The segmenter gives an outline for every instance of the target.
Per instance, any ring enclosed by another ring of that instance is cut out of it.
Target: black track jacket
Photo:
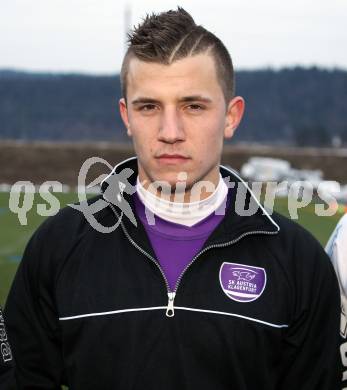
[[[240,216],[235,211],[236,189],[232,189],[232,200],[224,218],[182,274],[174,291],[168,291],[168,286],[143,227],[136,216],[137,228],[123,213],[120,225],[112,233],[102,233],[94,230],[80,211],[67,207],[45,221],[30,240],[18,270],[5,307],[5,318],[16,366],[18,389],[58,389],[63,382],[72,390],[291,390],[337,390],[340,382],[338,346],[339,340],[339,291],[335,274],[328,257],[315,239],[297,224],[275,213],[271,217],[261,208],[252,216]],[[102,209],[95,214],[99,223],[109,227],[119,221],[122,209],[115,204]],[[137,159],[129,159],[115,167],[116,174],[129,167],[134,173],[128,180],[134,185],[137,174]],[[242,188],[246,188],[235,173],[221,166],[221,173]],[[109,193],[116,199],[132,204],[131,196],[114,188]],[[248,204],[255,201],[247,188]],[[107,189],[111,175],[102,185]],[[102,195],[90,201],[96,203]]]

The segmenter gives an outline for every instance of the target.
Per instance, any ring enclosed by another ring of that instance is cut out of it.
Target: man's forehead
[[[161,62],[144,61],[134,57],[129,60],[128,71],[128,80],[145,77],[149,75],[153,77],[164,74],[167,77],[183,77],[190,74],[211,75],[211,71],[215,71],[215,65],[213,57],[205,52],[197,55],[186,57],[175,61],[169,64],[159,63]]]
[[[209,54],[200,54],[193,56],[184,58],[176,61],[168,65],[155,62],[150,62],[142,61],[136,58],[132,58],[129,63],[127,78],[127,85],[128,91],[136,92],[136,95],[147,96],[153,95],[157,89],[162,93],[164,89],[171,90],[179,90],[181,96],[206,95],[206,89],[219,88],[215,67],[214,60]]]

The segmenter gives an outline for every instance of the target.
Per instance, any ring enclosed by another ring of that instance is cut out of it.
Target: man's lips
[[[189,160],[190,158],[183,155],[177,154],[162,154],[156,157],[156,158],[163,162],[173,162],[171,163],[179,162],[183,162]]]

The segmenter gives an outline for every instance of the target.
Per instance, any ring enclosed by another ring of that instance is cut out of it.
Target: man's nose
[[[185,138],[185,133],[183,128],[183,124],[181,119],[179,113],[176,108],[171,107],[165,109],[162,114],[158,137],[160,141],[168,143],[174,143],[179,141],[183,141]]]

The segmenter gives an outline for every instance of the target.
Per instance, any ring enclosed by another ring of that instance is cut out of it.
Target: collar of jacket
[[[230,244],[239,240],[248,235],[255,234],[265,234],[269,235],[278,233],[280,228],[265,209],[257,200],[255,196],[244,181],[240,177],[236,172],[224,166],[220,166],[220,171],[223,178],[229,178],[229,183],[235,183],[233,188],[229,189],[230,195],[231,196],[229,206],[222,221],[213,232],[203,247]],[[126,189],[135,188],[138,173],[137,158],[132,157],[116,165],[112,171],[103,181],[101,185],[102,196],[110,205],[117,218],[121,218],[121,226],[130,239],[131,239],[149,253],[153,252],[143,225],[136,214],[132,197]],[[133,214],[136,220],[136,225],[127,217],[118,205],[119,200],[124,198],[130,206]],[[243,210],[253,209],[257,210],[251,215],[244,215],[247,213],[239,212]],[[126,176],[129,181],[124,180]],[[126,171],[126,175],[121,174]]]

